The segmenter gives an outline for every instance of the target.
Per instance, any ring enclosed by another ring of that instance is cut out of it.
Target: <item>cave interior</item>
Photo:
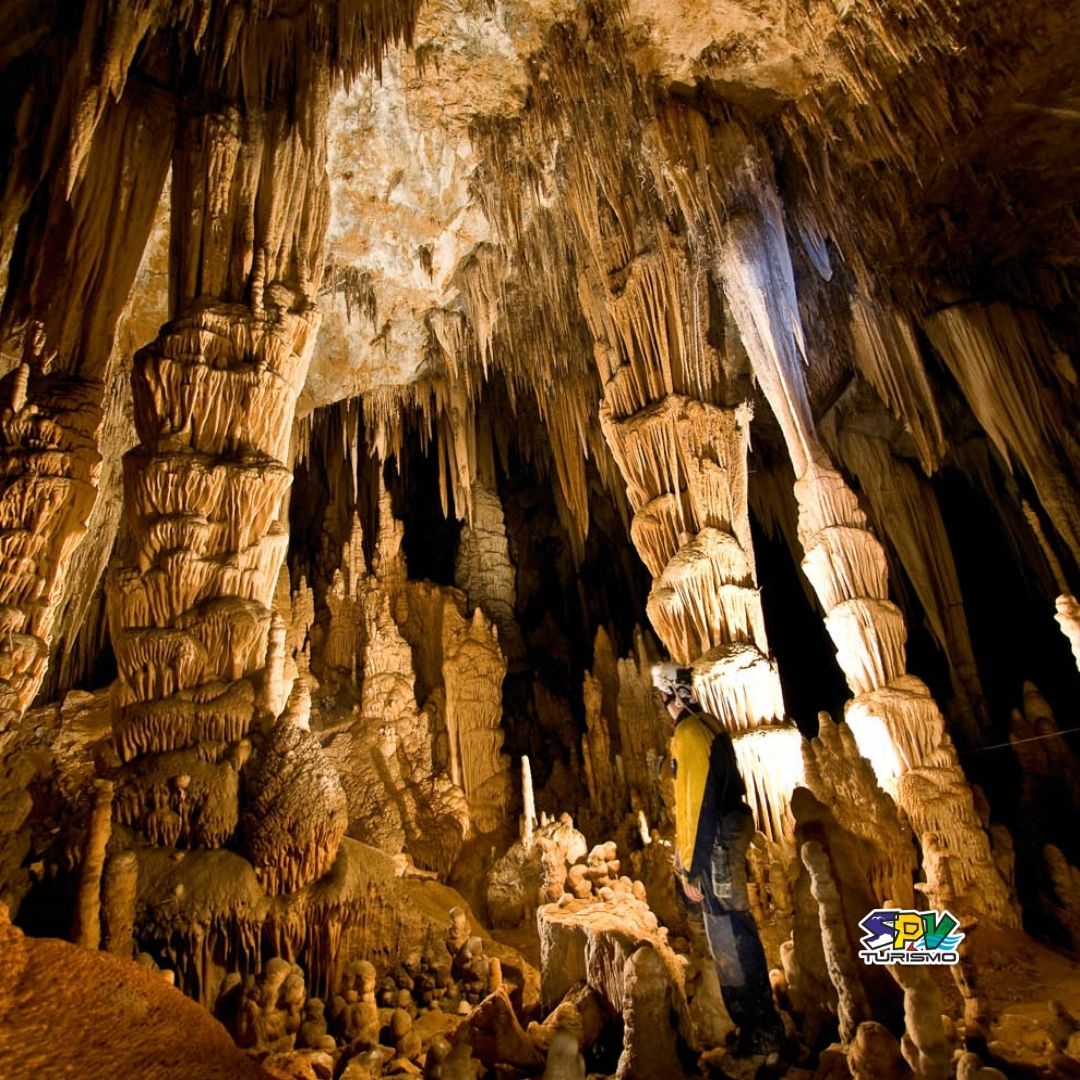
[[[1080,378],[1080,138],[1080,3],[1030,0],[6,0],[0,7],[0,894],[0,1075],[309,1080],[676,1080],[680,1077],[906,1080],[1080,1077]],[[652,686],[654,664],[685,668],[701,708],[731,743],[754,819],[746,888],[785,1036],[780,1053],[742,1052],[700,918],[677,882],[671,720]],[[883,909],[954,915],[959,942],[945,960],[875,962],[862,920]]]

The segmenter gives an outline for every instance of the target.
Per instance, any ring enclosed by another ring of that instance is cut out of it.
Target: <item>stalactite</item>
[[[1046,374],[1054,369],[1055,344],[1037,316],[1002,305],[965,304],[946,308],[925,319],[925,332],[963,390],[971,408],[1006,463],[1017,462],[1029,476],[1050,519],[1075,560],[1080,563],[1080,501],[1076,496],[1078,447],[1052,388],[1056,379]]]
[[[936,471],[946,451],[946,441],[942,422],[911,321],[897,310],[873,304],[865,296],[852,295],[850,312],[854,363],[863,376],[874,386],[884,403],[905,422],[911,431],[923,469],[929,475]]]

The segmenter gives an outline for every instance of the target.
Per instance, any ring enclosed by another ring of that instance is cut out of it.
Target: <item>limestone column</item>
[[[647,237],[626,266],[613,265],[612,256],[622,251],[599,218],[585,231],[601,241],[578,287],[593,334],[603,390],[600,426],[625,481],[633,516],[630,537],[655,579],[646,609],[656,631],[677,664],[691,666],[700,701],[731,734],[759,828],[773,841],[790,834],[789,799],[802,774],[798,729],[786,717],[776,662],[770,656],[757,582],[747,500],[747,462],[751,409],[735,387],[726,385],[723,360],[706,339],[708,295],[705,275],[693,267],[683,242],[643,220],[635,224]],[[735,405],[719,404],[734,395]]]
[[[572,217],[578,300],[589,329],[602,396],[601,423],[604,437],[624,481],[633,513],[632,541],[655,579],[648,607],[656,631],[675,660],[691,666],[702,701],[731,732],[760,829],[775,839],[790,835],[789,798],[802,773],[798,730],[785,716],[779,679],[765,635],[750,535],[746,487],[750,384],[726,346],[721,314],[713,309],[707,266],[693,247],[659,175],[655,184],[642,179],[649,167],[642,115],[651,96],[629,61],[617,21],[565,26],[546,38],[531,86],[533,104],[524,137],[531,150],[548,147],[552,131],[560,131],[560,204]],[[581,419],[575,424],[560,423],[557,444],[587,446]],[[584,521],[588,500],[573,498],[575,516]],[[493,159],[491,174],[499,178],[504,167]],[[541,244],[536,260],[546,268],[547,257]],[[562,385],[550,398],[571,397]]]
[[[0,319],[0,346],[21,361],[0,383],[0,738],[33,700],[44,676],[51,634],[67,567],[83,535],[94,503],[101,460],[98,445],[104,389],[115,330],[133,284],[167,171],[171,132],[168,108],[129,92],[104,106],[82,149],[82,170],[70,183],[66,168],[58,160],[33,205],[23,214]]]
[[[135,360],[133,382],[136,427],[141,442],[124,460],[124,504],[133,539],[131,555],[111,568],[107,583],[110,628],[118,665],[114,728],[124,768],[117,800],[118,817],[158,844],[217,848],[231,838],[240,820],[240,770],[256,742],[257,768],[248,771],[261,790],[245,793],[260,814],[245,820],[245,844],[267,889],[285,892],[316,879],[331,865],[346,824],[344,793],[305,724],[305,694],[280,711],[291,690],[279,633],[271,634],[272,603],[288,543],[286,497],[292,478],[287,462],[296,401],[304,383],[319,323],[316,303],[328,209],[325,122],[330,82],[324,63],[314,55],[306,71],[269,101],[225,103],[182,120],[173,161],[171,263],[171,320]],[[275,767],[274,754],[304,765]]]
[[[713,148],[726,169],[725,215],[720,228],[716,269],[759,383],[780,424],[795,471],[799,539],[805,553],[803,567],[825,611],[826,626],[836,646],[838,660],[854,696],[845,713],[862,753],[870,760],[883,787],[898,799],[930,859],[926,859],[926,894],[932,899],[948,899],[1005,924],[1018,925],[1019,915],[998,872],[940,711],[923,682],[906,672],[906,625],[902,612],[889,600],[886,557],[855,497],[819,441],[811,413],[804,368],[806,352],[780,202],[758,147],[733,123],[725,128]]]

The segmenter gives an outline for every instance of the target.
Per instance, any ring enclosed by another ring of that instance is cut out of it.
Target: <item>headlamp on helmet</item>
[[[677,699],[687,705],[693,704],[694,698],[691,669],[678,666],[671,661],[654,664],[651,670],[652,681],[655,689],[666,701]]]

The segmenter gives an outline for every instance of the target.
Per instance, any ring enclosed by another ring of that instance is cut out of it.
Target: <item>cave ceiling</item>
[[[300,411],[379,387],[407,386],[429,367],[432,311],[472,312],[463,280],[479,249],[502,249],[501,275],[512,277],[518,256],[486,211],[478,178],[486,167],[476,130],[519,126],[538,109],[536,88],[556,61],[547,45],[557,24],[587,37],[591,19],[617,24],[620,49],[639,88],[632,104],[644,132],[659,101],[685,101],[715,117],[732,108],[762,123],[777,156],[781,183],[790,194],[788,228],[809,241],[803,267],[811,271],[816,250],[845,278],[855,275],[923,312],[962,298],[1018,298],[1059,312],[1074,271],[1080,239],[1072,205],[1080,156],[1075,139],[1078,31],[1065,10],[1047,5],[968,4],[943,7],[932,24],[923,4],[894,5],[891,18],[849,3],[650,3],[644,0],[609,5],[430,0],[420,11],[412,44],[389,47],[380,76],[367,72],[334,98],[330,122],[331,218],[324,323]],[[553,128],[547,157],[500,161],[537,205],[558,216],[564,131]],[[808,361],[816,406],[824,410],[846,381],[845,347],[825,338]],[[662,172],[665,166],[597,134],[596,146]],[[517,293],[509,306],[525,306],[530,298]]]

